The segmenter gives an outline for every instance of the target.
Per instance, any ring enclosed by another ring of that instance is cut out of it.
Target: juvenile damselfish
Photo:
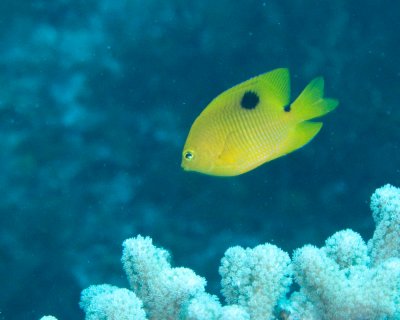
[[[245,173],[267,162],[287,154],[307,144],[321,129],[323,123],[310,120],[321,116],[335,109],[338,104],[337,100],[324,98],[324,81],[322,77],[316,78],[309,83],[294,102],[290,102],[290,77],[289,70],[285,68],[280,68],[250,79],[229,89],[218,96],[204,109],[194,122],[191,128],[185,144],[182,156],[182,166],[185,170],[218,176],[233,176]]]

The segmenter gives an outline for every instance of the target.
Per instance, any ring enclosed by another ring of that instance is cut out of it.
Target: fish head
[[[211,174],[213,170],[214,164],[214,159],[212,150],[209,149],[207,145],[201,144],[194,144],[190,143],[186,143],[182,153],[182,160],[181,164],[182,168],[186,171],[193,171],[205,174]]]
[[[218,135],[215,128],[211,123],[206,121],[202,118],[198,118],[192,126],[183,149],[181,166],[186,171],[193,171],[205,174],[213,175],[215,167],[218,161],[218,157],[221,152],[222,145],[218,138]]]

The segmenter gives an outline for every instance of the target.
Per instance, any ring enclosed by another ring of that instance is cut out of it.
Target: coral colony
[[[82,292],[80,305],[85,312],[87,320],[143,320],[147,319],[160,320],[244,320],[281,319],[400,319],[400,189],[387,185],[375,191],[371,199],[371,208],[376,227],[373,237],[366,244],[357,232],[347,229],[336,233],[326,240],[325,245],[321,248],[310,245],[295,250],[291,260],[288,254],[274,245],[268,243],[251,248],[233,247],[228,249],[221,261],[219,272],[221,276],[222,294],[226,303],[222,305],[218,298],[205,292],[206,280],[187,268],[171,267],[169,253],[165,250],[154,246],[151,238],[139,236],[126,240],[123,244],[122,263],[130,284],[130,290],[105,284],[91,286]],[[56,320],[51,316],[46,316],[40,320]]]

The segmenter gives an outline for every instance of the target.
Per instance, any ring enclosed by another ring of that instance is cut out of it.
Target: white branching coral
[[[309,245],[295,251],[293,262],[296,280],[301,287],[301,291],[317,310],[319,315],[318,319],[380,319],[393,316],[396,312],[397,307],[395,302],[399,295],[400,265],[400,259],[387,260],[376,268],[369,268],[365,265],[357,265],[341,269],[339,265],[322,250]]]
[[[337,232],[326,240],[325,245],[326,246],[322,248],[328,256],[332,259],[338,264],[340,268],[348,268],[352,266],[361,265],[367,265],[370,260],[368,256],[368,251],[367,246],[362,238],[358,233],[348,229]]]
[[[394,187],[388,184],[376,190],[376,191],[371,198],[371,208],[376,227],[373,237],[368,243],[369,254],[371,258],[372,265],[377,265],[386,260],[393,257],[400,258],[400,189]]]
[[[229,307],[222,307],[217,297],[206,293],[204,289],[206,283],[205,279],[196,275],[192,270],[185,268],[172,268],[169,262],[170,257],[168,252],[153,245],[150,237],[143,237],[139,235],[135,238],[128,239],[123,244],[123,251],[122,262],[133,292],[142,300],[149,320],[173,320],[177,319],[194,320],[220,320],[224,319],[237,320],[248,320],[250,319],[246,311],[236,306]]]
[[[301,286],[300,294],[304,296],[301,300],[297,297],[289,302],[287,309],[291,311],[289,319],[303,319],[305,311],[315,316],[306,319],[326,319],[330,320],[351,319],[366,319],[370,320],[379,319],[400,319],[400,189],[387,185],[375,191],[371,199],[371,207],[376,225],[376,229],[372,239],[366,244],[358,233],[351,230],[344,230],[336,233],[326,240],[325,246],[319,249],[309,244],[295,251],[292,263],[296,282]]]
[[[258,245],[255,249],[236,247],[229,248],[222,259],[219,271],[222,278],[222,292],[228,304],[237,304],[245,309],[250,315],[252,320],[274,319],[273,312],[279,299],[283,298],[289,289],[292,281],[290,267],[290,259],[288,254],[272,244]]]
[[[87,320],[106,320],[110,319],[127,320],[146,320],[145,313],[142,307],[142,302],[132,291],[105,284],[103,285],[93,285],[82,291],[80,306],[85,311]]]
[[[372,238],[367,245],[359,234],[349,229],[338,232],[328,238],[322,248],[307,245],[295,251],[291,261],[288,254],[272,244],[260,245],[252,249],[237,247],[229,248],[222,259],[220,269],[222,289],[227,305],[222,306],[218,298],[205,292],[205,279],[197,275],[191,269],[171,267],[169,252],[153,245],[151,238],[139,236],[124,241],[122,262],[132,290],[105,285],[91,286],[83,291],[80,304],[86,314],[86,320],[259,320],[263,319],[314,320],[395,320],[400,319],[400,189],[387,185],[375,191],[371,199],[371,207],[376,225],[376,229]],[[292,281],[301,288],[287,296]],[[41,320],[54,320],[54,317],[46,316]]]
[[[166,250],[155,247],[149,237],[138,236],[138,237],[126,240],[123,244],[123,254],[122,259],[123,265],[132,289],[143,301],[149,319],[162,319],[169,320],[178,319],[184,305],[188,303],[190,299],[204,292],[204,288],[206,283],[205,279],[196,275],[192,270],[185,268],[171,268],[169,261],[169,254]]]

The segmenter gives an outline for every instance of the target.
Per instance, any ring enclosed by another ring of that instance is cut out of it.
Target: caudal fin
[[[311,119],[319,117],[333,110],[337,107],[339,102],[337,100],[323,97],[324,91],[324,79],[321,77],[317,77],[309,83],[299,96],[291,105],[291,109],[298,119],[302,121]]]

